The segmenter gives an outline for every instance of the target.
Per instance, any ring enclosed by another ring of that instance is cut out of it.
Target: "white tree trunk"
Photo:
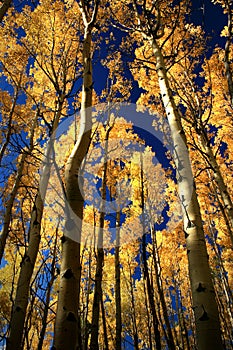
[[[191,284],[194,314],[195,318],[198,350],[219,350],[223,349],[221,338],[220,324],[217,305],[208,261],[208,257],[199,205],[196,192],[194,186],[190,186],[190,178],[191,170],[189,161],[185,155],[184,148],[187,144],[185,134],[182,127],[178,110],[173,98],[166,72],[166,68],[161,51],[156,41],[151,38],[151,43],[154,55],[157,61],[157,71],[160,90],[168,121],[171,131],[175,153],[175,161],[177,169],[178,177],[179,190],[181,194],[181,200],[183,207],[184,225],[184,229],[186,237],[187,250],[189,265],[189,272]]]
[[[80,279],[81,275],[80,256],[80,245],[84,200],[82,194],[81,164],[88,150],[91,137],[92,113],[91,107],[92,105],[92,74],[91,51],[91,29],[87,26],[85,31],[83,47],[83,62],[84,68],[81,111],[80,130],[78,139],[75,145],[66,165],[65,175],[66,191],[67,200],[71,211],[68,215],[65,232],[62,241],[62,253],[61,276],[59,291],[55,328],[54,344],[53,349],[60,350],[66,350],[81,349],[81,343],[79,317],[78,311],[79,307]]]

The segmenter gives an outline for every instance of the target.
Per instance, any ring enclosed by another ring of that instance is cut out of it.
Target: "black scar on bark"
[[[201,317],[198,319],[201,321],[205,321],[209,320],[208,314],[207,313],[204,309],[203,307],[203,313]]]
[[[63,276],[64,278],[69,279],[73,277],[74,276],[73,273],[72,268],[71,270],[70,268],[66,270]]]
[[[199,283],[199,284],[196,290],[198,292],[205,292],[206,288],[206,287],[203,286],[202,283]]]
[[[73,322],[77,322],[77,320],[75,314],[73,312],[69,312],[67,317],[67,321]]]

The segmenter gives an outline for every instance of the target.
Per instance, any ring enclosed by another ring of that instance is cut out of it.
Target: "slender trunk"
[[[33,325],[32,314],[33,316],[33,311],[35,307],[36,303],[35,304],[36,298],[36,293],[31,293],[30,296],[30,302],[28,307],[27,314],[25,320],[25,325],[23,338],[24,350],[26,345],[26,349],[29,350],[31,349],[31,345],[33,336],[33,332],[31,332]]]
[[[130,292],[131,300],[132,310],[132,314],[131,319],[132,317],[133,332],[134,348],[135,350],[139,350],[139,342],[137,326],[137,321],[135,309],[135,301],[133,287],[133,280],[131,272],[131,269],[130,271]]]
[[[97,257],[95,280],[94,297],[92,313],[92,325],[90,347],[91,350],[95,350],[99,349],[98,341],[99,327],[99,316],[101,297],[103,268],[104,260],[103,238],[103,234],[105,213],[106,190],[107,188],[107,178],[108,156],[108,144],[109,136],[112,126],[108,126],[105,137],[104,154],[104,165],[102,181],[102,199],[100,209],[100,223],[98,236]]]
[[[169,350],[176,350],[176,348],[173,337],[171,326],[169,320],[169,318],[165,299],[164,294],[163,286],[162,286],[160,261],[159,256],[156,238],[156,235],[153,228],[151,228],[153,241],[152,254],[153,254],[154,266],[156,281],[157,288],[162,308],[163,312],[163,317],[165,322],[167,335],[167,343]]]
[[[184,147],[188,147],[184,131],[181,124],[179,113],[173,98],[166,72],[166,68],[160,48],[155,40],[151,39],[152,49],[157,62],[157,70],[159,85],[173,140],[174,148],[176,152],[175,161],[178,173],[178,183],[183,207],[184,223],[184,228],[186,239],[189,267],[189,272],[191,284],[193,304],[193,308],[195,317],[196,328],[198,349],[203,350],[209,349],[214,350],[219,350],[223,349],[218,309],[215,296],[208,259],[205,238],[197,195],[193,186],[190,189],[189,174],[191,170],[189,162],[185,154]]]
[[[3,18],[7,12],[10,6],[11,6],[12,0],[3,0],[2,4],[0,8],[0,22],[2,22]]]
[[[182,321],[184,337],[186,345],[185,344],[185,349],[190,350],[191,350],[191,347],[189,337],[188,331],[189,331],[186,325],[186,320],[184,314],[184,309],[182,303],[181,304],[180,312],[181,314],[181,321]]]
[[[213,228],[212,229],[211,221],[209,224],[211,235],[212,241],[212,245],[217,266],[218,266],[218,274],[217,274],[215,279],[215,283],[219,283],[220,288],[221,292],[219,294],[219,299],[223,300],[224,302],[224,306],[221,312],[220,311],[220,315],[224,315],[224,321],[229,322],[230,324],[230,329],[233,329],[233,316],[232,295],[233,297],[232,292],[228,281],[227,272],[226,272],[219,247],[216,241],[215,232],[212,232]],[[228,313],[228,318],[227,316]]]
[[[88,348],[88,342],[90,331],[90,322],[88,321],[89,309],[89,304],[91,289],[92,280],[91,269],[92,259],[93,261],[92,254],[92,249],[90,249],[88,260],[88,283],[86,291],[86,301],[84,317],[84,321],[83,338],[83,350],[87,350]],[[94,214],[94,231],[96,226],[95,221],[95,211]],[[95,236],[95,231],[94,234]]]
[[[156,310],[154,298],[154,294],[152,282],[150,278],[147,260],[146,241],[146,226],[144,210],[145,209],[144,190],[144,186],[143,165],[143,158],[142,154],[140,154],[141,172],[141,197],[142,219],[143,232],[142,243],[142,254],[143,270],[144,278],[146,282],[147,291],[150,308],[152,314],[153,326],[155,341],[157,350],[161,350],[161,337],[159,327],[159,323]]]
[[[22,343],[25,319],[28,302],[30,283],[39,249],[40,240],[41,224],[44,206],[44,200],[49,181],[50,171],[50,159],[53,146],[53,136],[50,141],[48,148],[46,160],[46,164],[44,167],[41,179],[41,185],[36,196],[31,216],[29,231],[28,235],[29,239],[28,247],[21,263],[21,267],[19,276],[14,304],[10,324],[10,333],[7,342],[6,350],[20,350],[24,347]],[[53,127],[54,133],[57,128],[61,113],[62,106],[64,101],[63,100],[58,102],[58,109],[54,120]]]
[[[212,177],[210,172],[211,171],[207,170],[207,173],[210,181],[212,185],[212,190],[215,196],[215,198],[217,202],[224,219],[229,236],[229,238],[232,234],[232,228],[225,210],[221,199],[219,195],[218,187],[217,184],[212,181]]]
[[[149,342],[149,348],[152,349],[153,349],[152,342],[152,337],[151,326],[149,310],[148,300],[147,296],[146,289],[145,281],[143,279],[143,287],[145,298],[145,305],[147,317],[148,336]]]
[[[53,254],[53,258],[51,264],[50,271],[51,269],[51,276],[46,289],[46,295],[45,302],[44,311],[42,319],[42,327],[40,333],[38,345],[37,350],[43,350],[43,343],[46,332],[47,323],[47,319],[49,310],[49,306],[50,302],[52,288],[55,278],[56,278],[55,273],[56,262],[57,244],[58,233],[59,221],[56,230],[56,234],[54,243]]]
[[[95,350],[99,349],[98,334],[99,336],[99,318],[100,310],[101,296],[102,286],[101,288],[102,282],[103,269],[104,259],[104,252],[103,248],[98,248],[97,253],[97,263],[95,277],[95,281],[94,296],[92,314],[91,338],[90,345],[90,350]],[[101,234],[102,236],[102,231]]]
[[[101,309],[103,325],[104,341],[104,348],[105,350],[109,350],[108,341],[107,328],[105,312],[103,297],[103,292],[101,289]]]
[[[115,258],[115,293],[116,313],[116,344],[115,349],[117,350],[121,350],[121,340],[122,324],[122,320],[121,313],[122,315],[121,306],[121,290],[120,269],[120,261],[119,257],[120,245],[120,219],[121,215],[120,211],[117,211],[116,216],[116,237]]]
[[[149,273],[147,261],[146,246],[146,236],[144,233],[142,241],[142,250],[143,270],[144,278],[146,282],[146,288],[150,307],[151,315],[152,313],[153,327],[154,335],[155,339],[156,347],[157,350],[161,350],[162,349],[161,344],[161,337],[159,327],[159,323],[156,309],[154,299],[154,291],[152,283],[151,284]]]

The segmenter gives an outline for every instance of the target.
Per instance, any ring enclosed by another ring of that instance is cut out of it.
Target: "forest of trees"
[[[13,350],[112,350],[128,349],[187,350],[229,350],[233,348],[233,271],[232,267],[233,223],[233,0],[191,1],[185,0],[0,0],[0,187],[1,236],[0,245],[1,268],[0,283],[0,349]],[[219,14],[221,29],[217,31],[207,8]]]

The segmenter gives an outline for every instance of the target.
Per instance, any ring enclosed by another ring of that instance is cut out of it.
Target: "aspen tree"
[[[75,224],[72,219],[68,219],[66,226],[66,231],[62,239],[62,250],[61,277],[55,326],[54,344],[53,349],[60,350],[69,350],[81,348],[81,335],[79,309],[80,281],[81,274],[80,257],[80,250],[81,228],[83,216],[83,209],[84,201],[78,180],[78,175],[81,168],[81,164],[89,148],[91,137],[92,115],[92,92],[93,88],[92,71],[92,32],[96,22],[99,4],[98,0],[94,1],[92,10],[83,0],[78,3],[82,17],[84,29],[84,35],[82,53],[83,77],[80,127],[79,136],[77,141],[67,162],[65,172],[66,197],[72,211],[78,219],[78,227],[75,228],[76,234],[75,241],[69,237],[69,231],[74,229]]]
[[[187,140],[181,122],[181,115],[175,103],[167,73],[167,68],[164,59],[163,47],[161,42],[166,30],[166,22],[169,10],[175,13],[175,5],[166,12],[166,5],[159,2],[152,2],[146,1],[140,4],[135,0],[133,3],[134,12],[137,24],[136,30],[143,40],[150,45],[152,52],[156,62],[156,70],[161,96],[169,125],[175,151],[175,161],[178,178],[179,189],[182,194],[181,200],[182,202],[184,221],[184,233],[185,231],[189,266],[189,272],[192,290],[193,308],[195,316],[197,340],[199,350],[209,348],[218,350],[223,348],[221,337],[221,331],[217,305],[210,270],[200,209],[195,188],[190,184],[189,179],[191,172],[189,161],[185,155],[184,150],[184,145],[187,149]],[[173,27],[168,35],[168,39],[173,35],[180,24],[179,17],[173,21]],[[178,8],[176,15],[180,16],[180,10],[185,8],[185,4],[181,3]]]
[[[166,73],[166,67],[159,46],[155,40],[151,38],[151,43],[157,62],[157,70],[161,93],[169,124],[171,128],[171,132],[177,156],[176,165],[179,170],[179,174],[180,180],[179,184],[180,188],[187,188],[182,200],[185,208],[184,219],[184,229],[186,236],[188,258],[189,260],[189,270],[192,289],[193,307],[195,315],[198,347],[203,350],[207,347],[214,349],[221,349],[222,347],[218,310],[214,294],[214,289],[210,272],[204,234],[199,206],[194,188],[188,189],[187,185],[186,170],[179,169],[190,166],[182,157],[182,148],[179,149],[181,141],[187,146],[185,135],[181,123],[181,119],[177,108],[172,97],[168,79]],[[192,192],[190,203],[189,204],[185,197],[190,195],[190,189]]]
[[[40,75],[39,81],[44,79],[45,87],[52,91],[51,95],[53,96],[54,100],[50,102],[50,107],[53,101],[54,111],[50,115],[51,120],[46,120],[40,112],[37,116],[42,118],[45,123],[49,127],[51,135],[45,156],[45,160],[39,188],[38,188],[33,205],[30,222],[28,230],[28,246],[22,260],[10,325],[10,332],[7,344],[7,349],[23,348],[23,334],[31,279],[38,253],[41,236],[41,224],[43,216],[44,206],[44,201],[49,181],[51,164],[53,157],[53,149],[56,131],[61,117],[64,111],[65,102],[70,93],[72,86],[69,82],[70,75],[75,79],[75,68],[70,64],[70,60],[77,62],[77,56],[70,58],[69,55],[71,50],[77,53],[76,47],[77,43],[72,37],[69,41],[65,35],[60,41],[52,35],[57,25],[57,32],[64,33],[63,28],[64,24],[53,18],[55,22],[51,25],[50,16],[56,14],[56,6],[60,6],[60,10],[64,9],[64,5],[59,2],[52,4],[49,9],[46,0],[28,15],[28,7],[19,15],[19,22],[24,28],[26,35],[23,46],[35,60],[34,67],[30,70],[34,71],[34,77]],[[45,21],[43,42],[42,40],[40,45],[34,45],[35,34],[40,38],[42,28],[38,27],[38,18]],[[56,51],[60,52],[60,46],[63,46],[63,54],[59,60]],[[37,86],[40,98],[45,93]],[[34,101],[38,99],[38,95],[36,95],[36,83],[35,84],[35,90]],[[71,26],[68,30],[75,31]],[[67,45],[64,46],[65,40]],[[46,40],[51,39],[51,42]]]

